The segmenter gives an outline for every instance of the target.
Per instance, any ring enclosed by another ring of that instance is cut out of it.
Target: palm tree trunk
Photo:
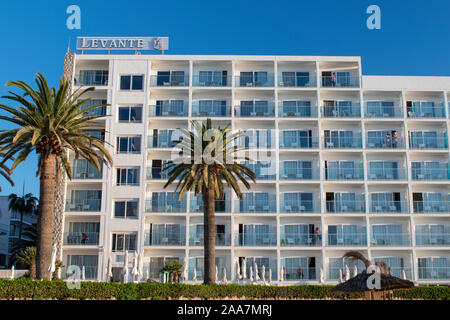
[[[215,232],[216,234],[215,225],[215,197],[214,180],[212,179],[212,175],[210,175],[211,179],[210,179],[208,187],[204,187],[202,191],[203,200],[204,208],[204,284],[215,284]]]
[[[52,236],[54,217],[54,202],[55,180],[55,155],[51,154],[47,156],[42,155],[41,162],[40,191],[40,197],[37,230],[37,242],[36,267],[37,278],[49,280],[51,275],[48,269],[50,263],[52,246]]]
[[[30,279],[33,280],[35,279],[36,275],[36,265],[37,264],[34,263],[30,264]]]

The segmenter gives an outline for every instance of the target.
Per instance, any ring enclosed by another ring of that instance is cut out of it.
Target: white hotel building
[[[67,181],[62,258],[65,265],[84,266],[86,280],[107,281],[107,260],[112,259],[114,281],[120,281],[125,249],[129,251],[130,271],[135,252],[143,252],[145,270],[141,280],[158,279],[161,268],[172,259],[189,260],[189,280],[196,270],[198,283],[202,280],[203,258],[202,201],[189,194],[179,201],[173,186],[163,189],[166,178],[160,167],[170,158],[172,143],[178,136],[177,128],[190,128],[190,120],[203,120],[210,116],[216,125],[231,124],[233,130],[247,130],[247,138],[240,142],[247,147],[270,151],[274,161],[251,163],[258,176],[257,183],[239,201],[231,190],[226,190],[225,200],[216,202],[216,261],[220,281],[225,267],[228,281],[236,279],[236,259],[248,269],[257,262],[260,276],[264,265],[267,279],[271,268],[273,283],[279,283],[282,267],[287,271],[283,284],[319,283],[320,269],[326,284],[335,284],[339,278],[339,269],[345,274],[347,264],[353,275],[354,266],[341,258],[346,251],[358,250],[373,261],[384,260],[391,268],[394,275],[408,278],[419,284],[450,283],[450,208],[449,125],[450,77],[362,76],[360,57],[153,55],[129,55],[77,54],[72,70],[73,90],[82,85],[97,87],[90,95],[94,102],[111,104],[100,112],[109,116],[97,123],[105,130],[104,138],[114,161],[113,167],[98,172],[84,160],[71,159],[74,169],[73,181]]]

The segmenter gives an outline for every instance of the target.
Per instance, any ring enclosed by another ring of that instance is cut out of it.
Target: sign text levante
[[[168,50],[168,44],[169,40],[168,37],[77,37],[77,50]]]

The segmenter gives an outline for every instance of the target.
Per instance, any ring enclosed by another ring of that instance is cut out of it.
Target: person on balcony
[[[86,243],[88,239],[88,238],[87,234],[83,232],[82,234],[82,238],[81,242],[82,244],[86,244]]]

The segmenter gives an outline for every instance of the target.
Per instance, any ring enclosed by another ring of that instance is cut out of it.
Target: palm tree
[[[35,277],[36,273],[36,247],[30,247],[32,246],[28,247],[27,247],[23,250],[17,255],[17,259],[19,263],[25,266],[28,266],[30,271],[30,278],[32,281]]]
[[[242,195],[238,180],[249,190],[250,186],[247,177],[255,182],[256,176],[254,172],[244,165],[237,161],[249,159],[238,155],[244,148],[239,148],[235,142],[242,136],[241,132],[231,134],[229,125],[222,129],[212,127],[212,121],[208,118],[206,122],[191,121],[193,130],[180,129],[182,136],[177,146],[182,148],[179,158],[168,163],[164,168],[168,173],[168,180],[164,187],[165,188],[179,178],[176,188],[179,192],[180,201],[186,191],[193,191],[197,197],[202,193],[204,215],[204,284],[215,284],[215,200],[223,199],[224,182],[233,189],[236,195],[241,199]]]
[[[182,271],[182,264],[180,261],[176,260],[171,260],[173,261],[168,262],[162,270],[162,271],[166,271],[169,272],[169,282],[179,282],[179,276],[181,275]]]
[[[13,187],[14,185],[14,183],[10,176],[10,170],[3,161],[1,162],[0,163],[0,175],[4,177]],[[0,152],[0,158],[4,158],[4,153],[2,152]],[[0,186],[0,192],[2,191],[1,184]]]
[[[85,115],[89,111],[105,105],[97,105],[85,108],[85,104],[91,99],[82,98],[88,91],[95,91],[94,87],[77,89],[73,93],[69,92],[69,82],[61,78],[58,88],[50,88],[42,74],[38,73],[36,77],[37,91],[23,81],[8,82],[6,86],[13,86],[23,91],[23,96],[13,92],[9,91],[10,95],[2,97],[22,105],[15,108],[0,104],[0,109],[10,114],[0,118],[18,126],[18,128],[0,132],[0,151],[5,152],[5,157],[1,164],[17,155],[11,166],[12,171],[34,151],[39,155],[37,175],[40,179],[40,200],[38,213],[37,266],[37,278],[42,279],[50,279],[49,267],[52,247],[52,232],[54,221],[55,178],[56,162],[62,163],[69,180],[72,176],[72,171],[68,159],[68,151],[72,150],[76,157],[87,158],[98,170],[103,162],[111,164],[112,160],[101,139],[89,133],[103,131],[95,126],[95,120],[103,116]]]
[[[22,241],[23,221],[24,215],[30,215],[36,212],[37,207],[38,199],[31,194],[33,193],[27,193],[21,197],[13,193],[8,196],[9,204],[8,208],[12,212],[20,214],[20,221],[18,239],[18,246],[22,248]]]

